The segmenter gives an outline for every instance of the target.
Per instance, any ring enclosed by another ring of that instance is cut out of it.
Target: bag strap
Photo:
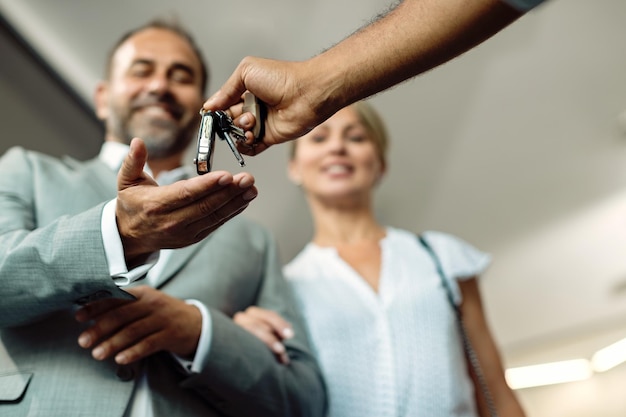
[[[487,385],[476,353],[469,339],[460,308],[454,301],[454,297],[450,283],[446,278],[439,258],[430,245],[422,235],[417,235],[420,242],[430,255],[435,264],[437,272],[445,289],[448,300],[455,314],[462,341],[465,354],[477,380],[480,389],[484,399],[490,416],[497,417],[497,413],[491,393]]]

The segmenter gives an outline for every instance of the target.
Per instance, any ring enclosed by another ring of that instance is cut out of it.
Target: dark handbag
[[[489,413],[489,417],[497,417],[497,413],[493,399],[485,380],[475,351],[472,346],[467,333],[460,308],[454,301],[452,290],[449,283],[445,278],[444,272],[438,257],[432,248],[422,236],[418,235],[419,241],[431,256],[435,264],[437,271],[447,295],[449,303],[453,309],[456,317],[466,357],[470,365],[478,383],[480,389]]]

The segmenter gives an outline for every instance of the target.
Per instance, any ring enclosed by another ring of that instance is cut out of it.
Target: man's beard
[[[131,117],[131,118],[124,123],[124,138],[128,145],[135,136],[143,139],[147,149],[149,158],[154,159],[162,159],[181,152],[188,146],[195,131],[196,123],[180,126],[171,120],[142,117]]]
[[[108,127],[117,138],[129,145],[133,138],[138,137],[144,141],[150,159],[161,159],[183,151],[188,146],[195,134],[198,125],[196,120],[191,120],[182,126],[177,123],[184,115],[184,108],[171,99],[162,100],[154,97],[134,101],[129,109],[118,109],[115,105],[111,105]],[[173,119],[152,116],[148,114],[143,114],[142,110],[147,106],[165,104],[175,118]]]

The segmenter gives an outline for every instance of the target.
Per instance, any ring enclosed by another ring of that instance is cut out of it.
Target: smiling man
[[[182,161],[186,147],[195,138],[208,72],[191,37],[178,26],[156,21],[127,34],[116,44],[109,58],[107,77],[96,89],[96,113],[106,126],[105,141],[97,158],[83,162],[65,158],[61,160],[20,148],[13,148],[0,158],[0,377],[0,415],[56,417],[77,416],[129,417],[176,416],[322,416],[326,402],[320,371],[311,353],[300,320],[280,270],[275,244],[266,230],[237,216],[257,194],[252,175],[213,172],[197,177]],[[282,366],[256,337],[234,324],[232,316],[251,306],[265,307],[288,317],[296,334],[285,344],[290,366]]]
[[[202,93],[206,87],[207,71],[201,60],[200,53],[183,35],[173,36],[173,31],[155,26],[147,28],[125,39],[114,49],[109,61],[108,79],[98,85],[96,93],[97,114],[106,124],[105,140],[129,144],[134,137],[143,138],[149,154],[148,165],[166,158],[175,169],[180,164],[181,156],[194,135],[198,125],[198,111],[201,106]]]

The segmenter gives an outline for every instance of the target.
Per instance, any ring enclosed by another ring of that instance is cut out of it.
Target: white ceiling
[[[572,355],[587,355],[605,332],[626,336],[626,128],[617,118],[626,108],[626,55],[624,51],[626,4],[623,0],[555,0],[528,15],[484,45],[442,67],[374,98],[374,103],[387,120],[393,141],[389,174],[378,193],[377,208],[382,222],[416,231],[432,228],[456,234],[494,255],[494,264],[483,279],[484,298],[492,326],[509,362],[522,362],[524,353],[582,339],[591,341]],[[156,16],[176,15],[196,36],[212,68],[211,92],[217,89],[244,55],[252,55],[291,60],[305,59],[345,37],[385,7],[388,0],[255,1],[135,0],[97,2],[73,0],[0,0],[0,10],[65,79],[88,101],[103,68],[106,51],[121,33]],[[261,195],[245,213],[275,231],[284,260],[289,260],[306,241],[312,229],[301,193],[284,178],[285,147],[275,147],[256,158],[248,158],[246,169],[256,176]],[[239,169],[226,147],[216,149],[217,168]]]

